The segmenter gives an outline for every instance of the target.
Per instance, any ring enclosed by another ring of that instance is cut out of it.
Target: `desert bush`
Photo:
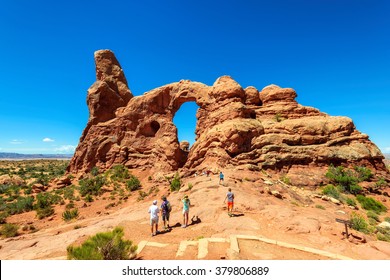
[[[99,171],[98,167],[94,166],[91,170],[90,172],[92,176],[96,176],[99,175]]]
[[[70,185],[72,186],[69,186],[63,189],[63,195],[64,199],[73,200],[75,199],[74,194],[75,190],[75,186],[74,185]]]
[[[390,229],[386,228],[378,227],[376,227],[377,231],[377,239],[383,241],[390,242]]]
[[[136,255],[137,246],[132,244],[134,243],[129,240],[123,240],[124,233],[122,228],[117,227],[111,232],[99,233],[91,237],[87,240],[79,247],[69,246],[67,248],[67,253],[68,259],[79,260],[125,260],[134,259]]]
[[[93,197],[89,194],[87,194],[84,199],[85,202],[89,202],[89,203],[94,201]]]
[[[351,171],[341,166],[335,167],[332,165],[330,165],[326,174],[325,175],[331,182],[339,185],[343,187],[344,187],[344,189],[348,190],[350,185],[352,185],[356,184],[358,180],[357,179]]]
[[[99,195],[102,187],[104,186],[106,182],[105,178],[101,175],[91,178],[86,178],[79,181],[80,189],[79,187],[80,195],[83,197],[87,195],[87,194],[94,195]]]
[[[111,180],[123,182],[125,180],[130,178],[130,174],[128,168],[123,165],[117,165],[110,169],[109,173],[111,173],[111,177],[110,175]]]
[[[54,208],[50,205],[44,208],[37,208],[36,211],[38,219],[42,219],[50,216],[54,214]]]
[[[355,170],[357,174],[357,178],[359,182],[368,181],[371,179],[373,175],[371,170],[368,168],[360,166],[355,166],[354,169]]]
[[[282,181],[282,182],[288,185],[291,185],[291,181],[290,178],[284,175],[279,179]]]
[[[6,223],[6,219],[9,215],[9,213],[7,212],[0,212],[0,224],[4,224]]]
[[[140,180],[135,176],[134,175],[130,175],[130,178],[126,181],[126,185],[129,191],[133,191],[138,190],[141,186]]]
[[[327,209],[322,205],[317,205],[319,204],[315,205],[315,207],[319,209],[323,210]]]
[[[322,191],[323,194],[326,195],[333,197],[333,198],[340,199],[340,192],[338,188],[336,186],[332,185],[328,185],[324,187]]]
[[[373,211],[368,211],[367,213],[367,217],[372,219],[376,221],[377,222],[381,222],[381,221],[378,215]]]
[[[180,177],[178,172],[177,171],[174,177],[170,182],[170,190],[173,191],[179,191],[181,186],[181,182]]]
[[[380,178],[375,184],[378,188],[381,188],[386,186],[387,184],[385,179],[384,178]]]
[[[354,211],[351,215],[350,220],[352,224],[351,227],[356,230],[364,233],[368,233],[369,232],[367,223],[363,216],[355,212]]]
[[[73,201],[70,201],[65,207],[66,210],[74,209],[75,207],[75,205]]]
[[[385,221],[390,223],[390,217],[385,217],[384,220]]]
[[[57,199],[57,198],[49,193],[39,193],[36,198],[37,200],[36,204],[34,206],[35,211],[36,209],[37,217],[40,219],[44,219],[42,218],[48,217],[54,214],[54,210],[52,206],[52,205]]]
[[[24,212],[28,212],[33,210],[34,201],[34,197],[30,196],[26,197],[18,197],[16,202],[8,204],[7,206],[7,210],[10,215],[19,214]]]
[[[65,210],[67,211],[63,212],[62,217],[64,221],[69,221],[73,219],[77,219],[79,215],[78,209],[73,209],[71,210]]]
[[[347,205],[355,207],[357,206],[356,202],[353,198],[347,197],[345,200],[345,201],[347,204]]]
[[[19,226],[18,226],[14,224],[4,224],[1,229],[1,235],[5,236],[6,238],[18,236],[18,232]]]
[[[355,195],[361,193],[362,189],[357,183],[366,178],[373,175],[367,175],[371,170],[364,167],[355,167],[358,171],[354,172],[341,166],[335,167],[332,165],[330,165],[326,174],[325,175],[332,183],[337,185],[341,187],[342,191],[345,191]]]
[[[35,179],[34,184],[41,184],[45,186],[47,186],[47,185],[51,178],[47,175],[42,172],[41,172],[37,175],[36,176],[36,181]]]
[[[142,200],[149,195],[145,192],[140,190],[138,193],[139,193],[139,195],[137,199],[137,201],[141,201]]]
[[[374,211],[375,213],[379,214],[382,212],[386,212],[387,210],[387,208],[380,202],[372,198],[363,196],[364,195],[357,195],[357,197],[356,197],[358,201],[361,205],[363,209],[370,210]]]

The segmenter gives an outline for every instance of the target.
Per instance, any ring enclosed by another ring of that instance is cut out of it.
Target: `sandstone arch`
[[[260,93],[255,87],[242,88],[238,83],[228,76],[219,77],[212,86],[186,80],[166,85],[134,97],[128,87],[123,71],[113,53],[108,50],[95,51],[96,73],[97,80],[88,91],[87,101],[90,117],[68,169],[72,173],[85,173],[95,166],[105,170],[116,164],[123,164],[129,167],[162,171],[173,171],[179,168],[193,172],[198,169],[213,167],[234,168],[260,168],[297,170],[306,166],[319,169],[332,163],[355,164],[363,164],[379,171],[386,172],[382,154],[366,135],[360,133],[348,117],[331,117],[314,108],[301,106],[296,101],[296,92],[290,88],[281,88],[275,85],[266,86]],[[173,122],[173,117],[182,104],[193,100],[199,107],[197,114],[196,141],[186,157],[177,140],[177,129]]]

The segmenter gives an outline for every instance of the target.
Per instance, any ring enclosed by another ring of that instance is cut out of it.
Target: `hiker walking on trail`
[[[162,199],[163,201],[161,205],[162,218],[165,230],[169,229],[169,218],[171,210],[171,206],[170,203],[165,196],[162,196]]]
[[[190,198],[189,200],[188,195],[185,195],[182,200],[183,206],[183,223],[181,227],[185,228],[185,227],[189,226],[188,225],[190,202]]]
[[[159,209],[157,205],[157,200],[154,200],[152,205],[149,208],[148,213],[150,213],[150,218],[151,232],[151,236],[154,236],[159,233],[158,230],[158,223],[159,219],[158,212],[159,214]],[[155,230],[154,232],[154,228],[155,226]]]
[[[228,215],[231,216],[232,216],[233,209],[234,205],[234,194],[231,190],[231,187],[230,189],[229,187],[228,192],[225,197],[224,202],[224,204],[227,198],[227,203]]]
[[[220,185],[222,181],[222,185],[224,181],[224,173],[223,175],[222,170],[219,174],[219,183]]]

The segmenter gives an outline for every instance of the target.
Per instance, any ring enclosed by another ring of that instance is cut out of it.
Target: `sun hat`
[[[157,205],[157,200],[154,200],[153,203],[155,205]]]

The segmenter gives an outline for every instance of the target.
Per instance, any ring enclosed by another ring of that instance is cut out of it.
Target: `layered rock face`
[[[242,168],[280,170],[289,174],[298,181],[302,170],[311,171],[321,170],[330,164],[363,165],[374,170],[385,172],[384,158],[379,149],[369,140],[368,136],[357,131],[351,119],[344,117],[332,117],[314,108],[299,105],[295,100],[297,94],[292,88],[281,88],[275,85],[266,86],[260,93],[255,87],[243,88],[229,76],[219,77],[212,86],[185,80],[160,87],[142,95],[133,97],[121,68],[113,53],[109,50],[95,51],[96,72],[97,80],[88,91],[87,102],[90,113],[90,117],[68,169],[72,173],[85,173],[95,166],[102,170],[107,169],[116,164],[123,164],[130,168],[137,168],[164,171],[184,170],[192,172],[206,168]],[[199,107],[197,112],[196,141],[189,151],[186,143],[178,143],[177,130],[172,120],[182,104],[193,100]]]

